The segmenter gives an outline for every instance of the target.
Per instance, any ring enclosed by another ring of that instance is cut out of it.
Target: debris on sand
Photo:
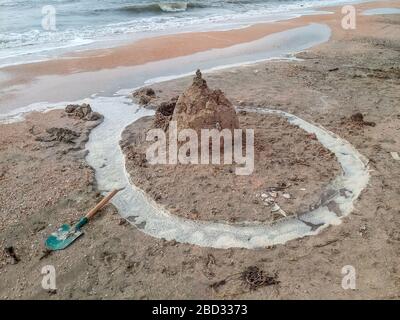
[[[315,133],[311,133],[307,135],[311,140],[317,140],[317,137]]]
[[[268,192],[269,195],[273,198],[277,198],[278,194],[277,192],[273,191],[272,192]]]
[[[366,225],[362,225],[359,229],[359,232],[360,236],[365,237],[367,234],[368,229]]]
[[[278,214],[283,215],[281,216],[287,217],[287,213],[282,209],[281,208],[278,204],[274,202],[271,207],[271,213]]]
[[[288,193],[283,193],[282,196],[283,197],[286,199],[291,199],[292,198],[290,194]]]
[[[155,91],[151,88],[141,88],[132,93],[132,96],[137,99],[137,102],[141,105],[146,105],[150,103],[152,99],[156,98],[156,96]]]
[[[211,289],[216,290],[220,287],[226,284],[227,280],[225,279],[215,282],[213,282],[210,286]]]
[[[120,218],[118,222],[118,225],[123,226],[128,224],[128,221],[126,219],[122,218]]]
[[[42,260],[46,258],[51,255],[54,251],[50,250],[46,248],[45,248],[42,253],[42,254],[39,259],[40,260]]]
[[[46,142],[55,142],[70,143],[74,143],[74,140],[78,138],[80,135],[79,133],[74,131],[67,128],[63,128],[53,127],[52,128],[46,129],[46,134],[38,137],[36,139],[37,141]]]
[[[270,276],[266,275],[264,271],[259,269],[257,266],[249,266],[242,272],[240,277],[243,283],[252,291],[256,290],[261,287],[279,284],[278,277],[276,273],[272,276]]]
[[[84,103],[80,105],[78,104],[71,104],[66,106],[65,111],[68,115],[76,118],[88,121],[96,121],[101,119],[102,115],[97,112],[93,112],[89,104]]]
[[[10,259],[10,263],[14,265],[18,263],[20,260],[18,256],[16,254],[13,246],[9,246],[5,248],[4,249],[4,250],[6,254]]]
[[[255,145],[264,146],[256,152],[259,162],[254,176],[249,178],[247,187],[245,178],[238,180],[236,192],[241,195],[237,200],[230,193],[234,169],[232,165],[202,166],[180,165],[172,166],[154,165],[147,161],[146,151],[149,144],[144,135],[155,126],[155,115],[138,120],[124,130],[120,144],[123,149],[127,165],[127,169],[134,183],[173,214],[191,220],[226,221],[230,223],[239,223],[245,221],[252,221],[274,223],[283,218],[295,215],[308,209],[310,204],[319,202],[319,190],[329,183],[341,169],[335,158],[322,152],[324,148],[318,141],[310,143],[307,133],[276,115],[260,115],[248,112],[245,117],[238,112],[238,117],[241,129],[256,128]],[[169,120],[172,110],[176,113],[175,100],[159,105],[157,113],[160,117],[167,117],[168,131],[172,128]],[[189,186],[192,194],[188,197],[180,197],[182,185]],[[283,210],[271,213],[271,207],[276,202]],[[299,191],[299,186],[307,186],[307,193]],[[171,177],[177,178],[178,183],[171,184]],[[308,166],[304,166],[300,161],[306,162]],[[288,152],[290,156],[281,157]],[[161,199],[159,190],[163,190]],[[283,138],[281,132],[287,133]],[[203,190],[206,183],[207,191]],[[170,142],[166,139],[167,147]],[[294,165],[297,169],[293,172]]]
[[[239,121],[234,107],[221,90],[210,90],[206,82],[202,77],[200,70],[197,70],[196,75],[191,86],[180,95],[175,107],[172,119],[177,122],[178,131],[185,129],[191,129],[195,130],[200,134],[200,129],[219,129],[217,130],[228,129],[232,130],[239,128]]]
[[[398,152],[390,152],[391,155],[394,160],[399,161],[400,161],[400,157]]]
[[[250,266],[241,272],[229,275],[224,279],[214,282],[210,286],[210,288],[217,292],[222,287],[228,284],[228,282],[237,282],[243,288],[237,288],[233,294],[235,295],[240,294],[247,293],[243,289],[244,286],[245,290],[254,291],[262,287],[275,285],[280,284],[277,272],[272,275],[268,275],[262,270],[256,266]]]
[[[206,267],[211,267],[209,266],[214,265],[216,264],[216,260],[213,254],[209,253],[207,256]]]
[[[146,155],[135,150],[131,149],[130,148],[126,155],[127,159],[131,160],[134,165],[141,167],[147,167],[147,162]]]
[[[272,192],[283,191],[289,187],[290,185],[285,182],[281,182],[276,186],[274,186],[266,188],[267,193],[268,192]]]
[[[102,119],[103,117],[100,113],[96,112],[93,112],[91,113],[87,116],[83,119],[85,120],[90,121],[97,121]]]
[[[216,265],[216,260],[213,254],[209,253],[206,258],[205,261],[206,259],[204,266],[203,271],[202,271],[205,276],[210,279],[215,277],[215,274],[213,270],[212,271],[212,267]]]
[[[350,117],[353,122],[361,122],[365,121],[363,119],[363,115],[360,113],[356,113],[352,115],[350,116],[352,117]]]
[[[374,122],[364,121],[364,117],[360,112],[353,114],[350,118],[351,121],[356,124],[362,126],[370,126],[375,127],[376,125],[376,123]]]

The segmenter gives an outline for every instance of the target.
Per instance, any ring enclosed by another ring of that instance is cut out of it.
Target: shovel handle
[[[90,219],[101,209],[120,191],[123,189],[117,189],[115,190],[114,190],[100,201],[96,206],[89,211],[85,217],[89,220]]]

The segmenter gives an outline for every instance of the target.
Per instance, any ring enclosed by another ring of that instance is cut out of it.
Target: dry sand
[[[221,88],[230,100],[238,104],[281,109],[322,125],[349,141],[370,160],[371,172],[370,184],[360,198],[353,213],[339,226],[329,228],[319,235],[291,241],[286,244],[258,250],[234,249],[220,250],[164,241],[150,237],[131,226],[122,223],[111,205],[85,229],[86,234],[68,250],[55,253],[41,260],[44,238],[58,225],[76,218],[95,203],[97,193],[92,170],[84,164],[80,142],[73,148],[59,144],[50,146],[34,139],[36,126],[41,133],[46,126],[59,126],[59,121],[85,136],[88,129],[70,119],[60,117],[62,112],[56,111],[44,114],[34,114],[25,122],[0,126],[0,151],[1,167],[0,176],[1,200],[0,219],[1,223],[0,242],[2,247],[12,246],[20,261],[16,264],[2,251],[0,267],[0,298],[125,298],[142,299],[155,298],[200,299],[209,298],[270,299],[373,298],[400,299],[400,271],[398,261],[400,253],[400,183],[397,178],[400,174],[400,162],[391,158],[390,151],[400,151],[400,38],[400,15],[386,15],[359,19],[361,28],[347,34],[336,27],[331,41],[297,56],[304,60],[293,62],[271,62],[214,73],[206,76],[210,86]],[[275,275],[280,283],[251,290],[237,275],[224,282],[226,277],[240,273],[250,266],[257,266],[269,275]],[[57,268],[57,292],[49,293],[41,288],[41,267],[51,264]],[[343,290],[341,270],[347,264],[356,268],[357,290]],[[192,79],[182,79],[157,85],[166,95],[172,96],[181,91]],[[348,119],[357,112],[361,112],[367,121],[375,121],[376,127],[355,124]],[[368,28],[362,28],[363,21],[368,21]]]
[[[240,222],[267,222],[271,223],[283,218],[282,214],[273,213],[266,200],[274,201],[285,211],[287,216],[298,215],[318,206],[322,192],[326,187],[340,172],[340,167],[334,155],[320,144],[316,139],[299,128],[289,124],[284,118],[274,115],[261,115],[249,113],[239,113],[239,121],[243,130],[254,129],[254,172],[248,176],[235,175],[237,164],[205,165],[153,165],[137,160],[146,159],[146,150],[152,142],[145,142],[145,132],[152,128],[154,117],[142,118],[126,128],[122,135],[121,145],[126,156],[126,166],[133,182],[173,214],[196,220]]]

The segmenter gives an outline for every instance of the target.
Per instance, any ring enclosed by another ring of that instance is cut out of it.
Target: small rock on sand
[[[4,249],[6,254],[10,259],[10,263],[14,265],[15,264],[17,264],[20,260],[18,256],[16,254],[13,246],[9,246]]]
[[[149,104],[150,101],[156,97],[155,91],[151,88],[142,88],[132,93],[133,97],[137,99],[138,103],[141,105],[145,105]]]
[[[65,112],[70,115],[72,115],[78,118],[82,119],[92,112],[92,110],[89,104],[84,103],[80,105],[76,104],[76,105],[73,104],[69,105],[65,108]]]
[[[88,104],[84,103],[80,105],[78,104],[71,104],[66,106],[65,111],[68,115],[76,118],[88,121],[96,121],[101,119],[102,115],[97,112],[93,112],[91,106]]]
[[[366,126],[370,126],[375,127],[376,125],[376,123],[374,122],[364,121],[364,115],[359,112],[354,114],[350,117],[350,119],[351,121],[357,124]]]
[[[75,139],[79,137],[81,135],[80,134],[74,131],[67,128],[61,128],[53,127],[46,130],[46,134],[38,137],[36,139],[37,141],[48,142],[52,142],[56,141],[66,143],[73,143]]]

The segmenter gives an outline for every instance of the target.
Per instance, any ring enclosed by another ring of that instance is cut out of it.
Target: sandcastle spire
[[[200,70],[201,69],[197,69],[196,74],[193,80],[193,85],[195,85],[201,87],[207,86],[206,79],[205,81],[202,77],[202,74]]]

